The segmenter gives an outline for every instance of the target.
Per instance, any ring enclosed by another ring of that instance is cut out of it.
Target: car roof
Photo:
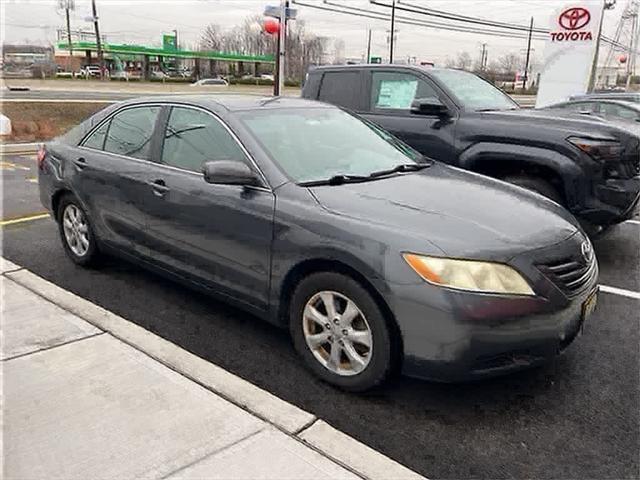
[[[320,102],[293,97],[268,97],[257,95],[215,95],[204,93],[200,94],[191,94],[187,95],[183,94],[143,97],[123,101],[120,105],[133,105],[147,103],[177,103],[198,106],[215,110],[225,110],[230,112],[252,110],[280,109],[291,108],[337,108],[330,105]]]
[[[578,103],[591,102],[606,104],[620,105],[636,110],[640,110],[640,106],[638,103],[621,99],[608,98],[586,97],[579,97],[558,104],[552,105],[552,107],[558,105],[574,104]]]
[[[593,93],[577,95],[571,97],[572,100],[593,99],[613,99],[633,98],[640,99],[640,92],[595,92]]]
[[[385,70],[394,69],[399,69],[416,71],[420,72],[443,71],[453,70],[454,71],[465,71],[460,69],[446,68],[427,66],[412,65],[392,64],[353,64],[351,65],[329,65],[314,67],[308,72],[311,73],[326,71],[332,71],[358,69],[381,69]]]

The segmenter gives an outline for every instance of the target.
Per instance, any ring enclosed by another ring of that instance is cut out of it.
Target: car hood
[[[481,116],[513,126],[520,124],[525,124],[530,127],[535,128],[550,129],[565,132],[569,134],[576,134],[591,137],[595,136],[604,138],[617,139],[620,135],[619,129],[615,126],[601,120],[601,119],[573,113],[574,112],[561,112],[557,110],[547,109],[516,109],[518,110],[482,112]]]
[[[392,235],[397,235],[431,243],[448,255],[472,258],[507,260],[520,253],[558,243],[574,234],[578,229],[572,216],[557,204],[537,194],[487,177],[437,163],[421,172],[394,176],[368,182],[309,188],[317,200],[327,210],[340,216],[349,217],[384,227]]]

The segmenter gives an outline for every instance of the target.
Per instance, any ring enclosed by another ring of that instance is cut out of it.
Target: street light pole
[[[98,61],[100,68],[100,77],[102,81],[104,78],[104,58],[100,36],[98,19],[96,5],[95,0],[92,0],[92,10],[94,26],[96,38],[96,44],[98,56]]]
[[[372,31],[369,27],[368,31],[368,35],[367,52],[366,62],[367,64],[370,63],[371,53],[371,45],[372,35]]]

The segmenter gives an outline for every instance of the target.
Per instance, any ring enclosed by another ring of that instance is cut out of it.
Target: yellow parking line
[[[36,214],[0,221],[0,227],[31,221],[47,218],[51,216],[47,213],[42,213],[40,214]]]

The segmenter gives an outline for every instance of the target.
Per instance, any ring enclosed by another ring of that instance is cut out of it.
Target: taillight
[[[37,164],[39,169],[41,170],[43,169],[44,161],[46,157],[46,150],[44,144],[42,144],[39,149],[37,153]]]

